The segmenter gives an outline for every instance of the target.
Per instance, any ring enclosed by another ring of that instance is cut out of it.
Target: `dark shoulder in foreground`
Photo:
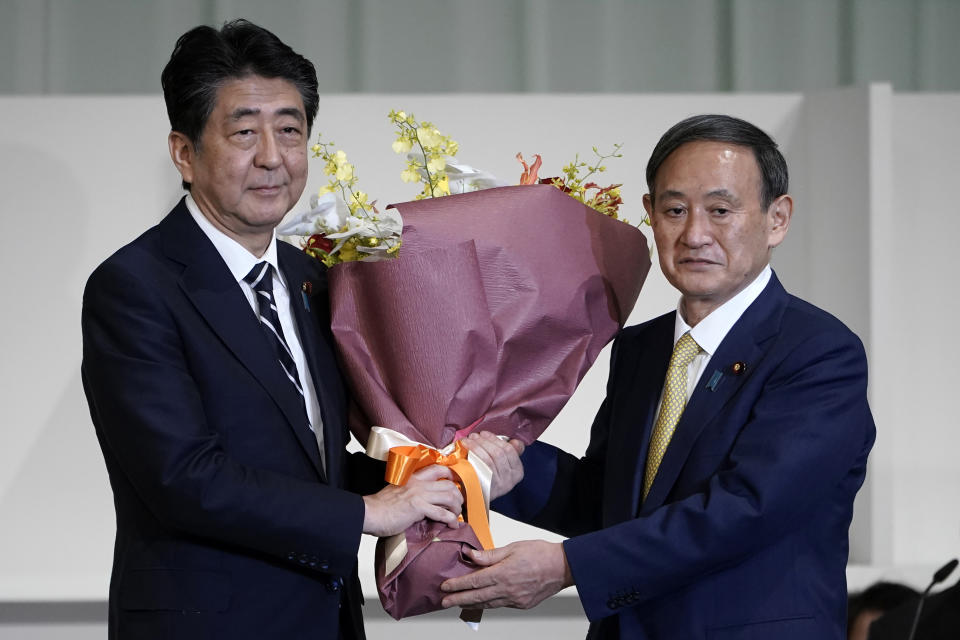
[[[862,343],[858,336],[838,318],[826,311],[785,291],[777,280],[771,282],[765,290],[744,313],[741,319],[754,324],[769,322],[776,326],[779,339],[801,343],[818,335],[829,336],[834,340],[844,343],[854,343],[862,350]],[[634,345],[642,345],[647,339],[664,339],[664,335],[672,338],[675,322],[676,312],[672,311],[640,324],[624,328],[618,335],[616,341],[621,349]]]
[[[161,258],[159,224],[148,229],[135,239],[118,249],[96,267],[87,280],[86,287],[89,288],[104,278],[123,273],[129,273],[142,279],[145,284],[153,284],[152,278],[160,276],[164,267]]]
[[[669,312],[639,324],[625,327],[621,330],[617,336],[617,340],[628,341],[643,337],[647,333],[652,331],[655,332],[663,330],[665,327],[669,327],[672,334],[672,332],[675,321],[676,311]]]
[[[788,300],[783,316],[781,331],[786,332],[795,332],[803,336],[809,336],[816,333],[827,333],[848,338],[862,345],[859,337],[842,321],[830,313],[806,301],[791,294],[787,294]]]

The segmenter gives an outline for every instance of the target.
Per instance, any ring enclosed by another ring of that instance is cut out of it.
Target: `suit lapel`
[[[621,490],[607,494],[614,498],[608,501],[605,523],[609,525],[633,518],[640,500],[644,463],[656,406],[666,373],[672,349],[671,341],[674,324],[674,314],[668,314],[652,322],[648,330],[638,335],[631,336],[629,344],[622,345],[623,351],[618,357],[635,364],[632,373],[617,372],[618,377],[627,373],[626,381],[616,404],[616,424],[623,427],[612,431],[609,449],[620,464],[613,473],[608,473],[607,483],[630,483]]]
[[[703,431],[721,412],[726,404],[732,400],[750,377],[765,354],[764,343],[779,331],[779,320],[788,297],[774,274],[768,285],[730,330],[707,365],[683,413],[664,455],[649,493],[641,508],[643,514],[663,504],[677,480],[690,453]],[[746,368],[740,375],[732,370],[735,362],[746,363]],[[717,370],[720,377],[711,384]]]
[[[283,372],[263,335],[259,322],[235,279],[214,247],[193,220],[182,200],[160,226],[167,256],[185,265],[180,282],[181,289],[221,340],[274,400],[314,465],[322,475],[316,442],[306,423],[300,397]]]
[[[333,453],[346,446],[341,441],[339,429],[339,417],[330,405],[337,396],[335,390],[336,360],[328,344],[321,336],[321,326],[329,326],[326,281],[318,276],[318,271],[305,268],[312,259],[290,246],[280,243],[278,247],[278,261],[290,291],[290,298],[293,317],[298,326],[301,343],[310,371],[321,412],[327,481],[335,487],[340,483],[340,456]]]

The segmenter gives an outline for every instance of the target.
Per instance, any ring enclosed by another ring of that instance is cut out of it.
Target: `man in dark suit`
[[[594,638],[840,640],[845,638],[846,562],[854,496],[862,484],[875,430],[866,399],[867,369],[862,342],[837,319],[786,292],[768,266],[771,251],[785,238],[792,213],[785,162],[772,139],[753,125],[728,116],[696,116],[674,126],[660,140],[647,167],[648,195],[644,196],[664,275],[682,293],[677,311],[623,331],[613,346],[607,396],[593,424],[589,448],[581,459],[540,442],[523,452],[524,480],[493,506],[503,513],[570,537],[562,545],[530,540],[474,555],[487,568],[444,584],[446,605],[531,607],[566,586],[575,584]],[[510,457],[510,448],[486,448],[489,458]]]
[[[161,78],[171,126],[168,149],[189,194],[158,224],[97,267],[86,285],[82,315],[84,387],[114,493],[118,527],[108,609],[110,638],[363,638],[356,556],[361,534],[392,535],[426,516],[455,526],[461,499],[446,469],[425,468],[411,485],[383,488],[383,467],[345,453],[347,399],[336,364],[330,332],[324,267],[298,250],[275,239],[274,228],[297,201],[307,180],[307,142],[318,101],[315,68],[272,34],[242,20],[218,30],[201,26],[181,36]]]

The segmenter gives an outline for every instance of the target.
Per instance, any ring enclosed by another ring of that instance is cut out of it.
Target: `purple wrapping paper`
[[[604,346],[613,338],[632,310],[651,264],[646,239],[637,228],[598,213],[548,184],[498,188],[395,205],[404,219],[403,245],[396,261],[339,263],[330,272],[332,324],[344,371],[359,409],[351,423],[355,434],[365,444],[371,425],[381,425],[438,448],[451,444],[457,432],[481,419],[478,428],[532,443],[559,413]],[[459,560],[463,542],[413,544],[408,530],[409,559],[382,581],[382,558],[378,559],[378,586],[383,606],[395,619],[440,608],[439,580],[429,576],[451,576],[455,564],[463,574],[472,569]]]
[[[439,609],[442,596],[438,586],[445,580],[467,574],[476,569],[464,552],[466,548],[481,549],[481,544],[469,525],[454,530],[441,523],[424,520],[407,529],[404,533],[407,545],[407,553],[400,565],[390,575],[384,575],[385,555],[385,539],[380,539],[376,547],[375,568],[376,583],[384,609],[396,619],[432,612]]]

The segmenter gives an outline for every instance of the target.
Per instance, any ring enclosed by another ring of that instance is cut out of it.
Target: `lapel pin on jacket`
[[[722,372],[719,370],[715,370],[712,374],[706,386],[710,391],[715,391],[719,383],[723,376]]]
[[[737,376],[742,375],[746,371],[747,365],[744,361],[737,361],[731,365],[731,370],[733,374]]]
[[[303,303],[304,307],[307,312],[311,312],[309,300],[309,297],[312,293],[312,282],[308,281],[304,281],[301,286],[301,291]]]

